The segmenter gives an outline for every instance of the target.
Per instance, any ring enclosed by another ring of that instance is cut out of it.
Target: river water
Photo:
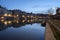
[[[45,27],[40,25],[42,24],[40,23],[16,23],[18,24],[15,23],[11,24],[13,23],[6,25],[6,22],[5,25],[2,23],[0,23],[0,40],[44,40],[45,31]]]

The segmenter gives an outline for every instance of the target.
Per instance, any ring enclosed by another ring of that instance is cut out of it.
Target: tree
[[[48,10],[48,13],[54,13],[54,10],[52,8]]]

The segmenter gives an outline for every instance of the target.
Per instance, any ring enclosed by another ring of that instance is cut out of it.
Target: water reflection
[[[12,20],[14,21],[8,20],[0,20],[0,31],[7,28],[7,27],[11,27],[11,26],[15,28],[23,26],[27,24],[31,24],[32,25],[34,23],[41,23],[33,20]]]
[[[8,20],[3,20],[5,21],[0,21],[0,40],[2,39],[3,40],[11,40],[9,39],[14,40],[44,40],[45,27],[41,27],[41,25],[39,21],[31,20],[12,20],[14,21]]]

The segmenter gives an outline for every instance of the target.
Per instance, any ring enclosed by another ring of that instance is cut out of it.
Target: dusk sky
[[[33,13],[37,12],[36,13],[40,12],[44,12],[51,8],[53,8],[53,9],[57,7],[60,7],[60,0],[0,0],[0,5],[2,5],[2,6],[7,8],[8,9],[18,9],[29,12],[35,12]]]

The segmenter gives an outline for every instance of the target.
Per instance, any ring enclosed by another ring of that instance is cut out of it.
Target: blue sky
[[[53,9],[57,7],[60,7],[60,0],[0,0],[0,5],[1,5],[7,8],[8,9],[19,9],[24,11],[37,13],[42,12],[44,12],[51,8],[53,8]]]

